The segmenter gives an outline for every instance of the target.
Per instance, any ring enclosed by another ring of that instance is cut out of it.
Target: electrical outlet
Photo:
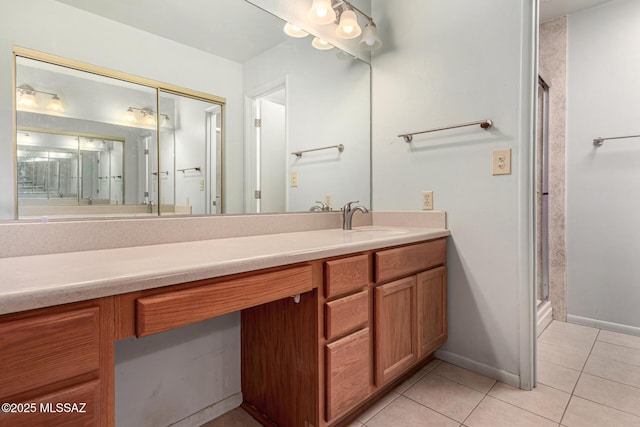
[[[328,206],[331,211],[332,208],[332,195],[330,194],[326,194],[325,197],[324,203]]]
[[[204,191],[205,186],[205,182],[204,180],[200,180],[199,187],[200,187],[200,191]]]
[[[290,186],[293,187],[298,187],[298,172],[296,171],[292,171],[290,177]]]
[[[493,151],[493,175],[506,175],[511,174],[511,149],[507,149],[505,150],[499,150]]]
[[[433,191],[423,191],[422,196],[423,196],[422,203],[422,209],[425,210],[433,210]]]

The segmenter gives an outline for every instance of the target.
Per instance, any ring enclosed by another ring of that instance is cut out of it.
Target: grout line
[[[403,397],[428,409],[456,422],[456,423],[461,424],[461,422],[457,420],[452,418],[452,417],[441,412],[424,404],[409,397],[403,395]]]
[[[640,415],[634,414],[618,408],[596,401],[577,395],[574,396],[576,397],[585,400],[598,405],[603,406],[607,408],[612,409],[614,410],[639,419],[640,421]]]
[[[475,411],[480,405],[487,397],[488,395],[488,391],[478,403],[464,419],[461,424],[464,424]]]
[[[504,400],[496,396],[492,395],[487,395],[499,401],[519,409],[529,413],[548,420],[554,423],[560,424],[561,423],[557,421],[539,413],[534,412],[526,408],[525,408]]]

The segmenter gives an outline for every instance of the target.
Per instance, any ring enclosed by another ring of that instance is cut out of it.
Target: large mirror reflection
[[[17,215],[21,220],[46,217],[194,215],[317,211],[324,204],[336,210],[353,199],[370,208],[370,65],[338,49],[319,50],[311,46],[311,38],[290,38],[283,30],[285,22],[246,1],[230,0],[192,4],[175,1],[176,20],[185,23],[195,14],[210,16],[206,26],[194,21],[190,38],[180,40],[166,28],[153,27],[130,9],[143,6],[147,0],[135,4],[122,0],[105,3],[59,0],[88,14],[108,19],[105,26],[114,42],[126,38],[133,27],[165,38],[166,55],[162,61],[169,61],[176,41],[206,52],[219,66],[200,70],[198,63],[181,63],[182,86],[145,84],[148,76],[123,74],[117,67],[96,70],[74,66],[74,56],[60,57],[44,54],[44,59],[30,49],[16,48],[16,169]],[[203,74],[224,89],[218,93],[203,93],[188,85],[190,73]],[[238,26],[223,23],[230,16],[243,18]],[[218,27],[224,31],[223,36],[211,37]],[[127,58],[123,63],[139,59]]]

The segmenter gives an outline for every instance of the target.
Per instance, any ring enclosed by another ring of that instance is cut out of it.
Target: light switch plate
[[[505,150],[497,150],[493,151],[493,175],[506,175],[511,174],[511,149],[507,149]]]

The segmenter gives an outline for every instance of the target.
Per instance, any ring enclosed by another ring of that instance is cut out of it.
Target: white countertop
[[[355,228],[351,231],[331,229],[216,239],[176,243],[40,255],[0,258],[0,314],[9,313],[79,301],[255,270],[397,245],[449,236],[450,232],[443,228],[427,228],[371,226]]]

